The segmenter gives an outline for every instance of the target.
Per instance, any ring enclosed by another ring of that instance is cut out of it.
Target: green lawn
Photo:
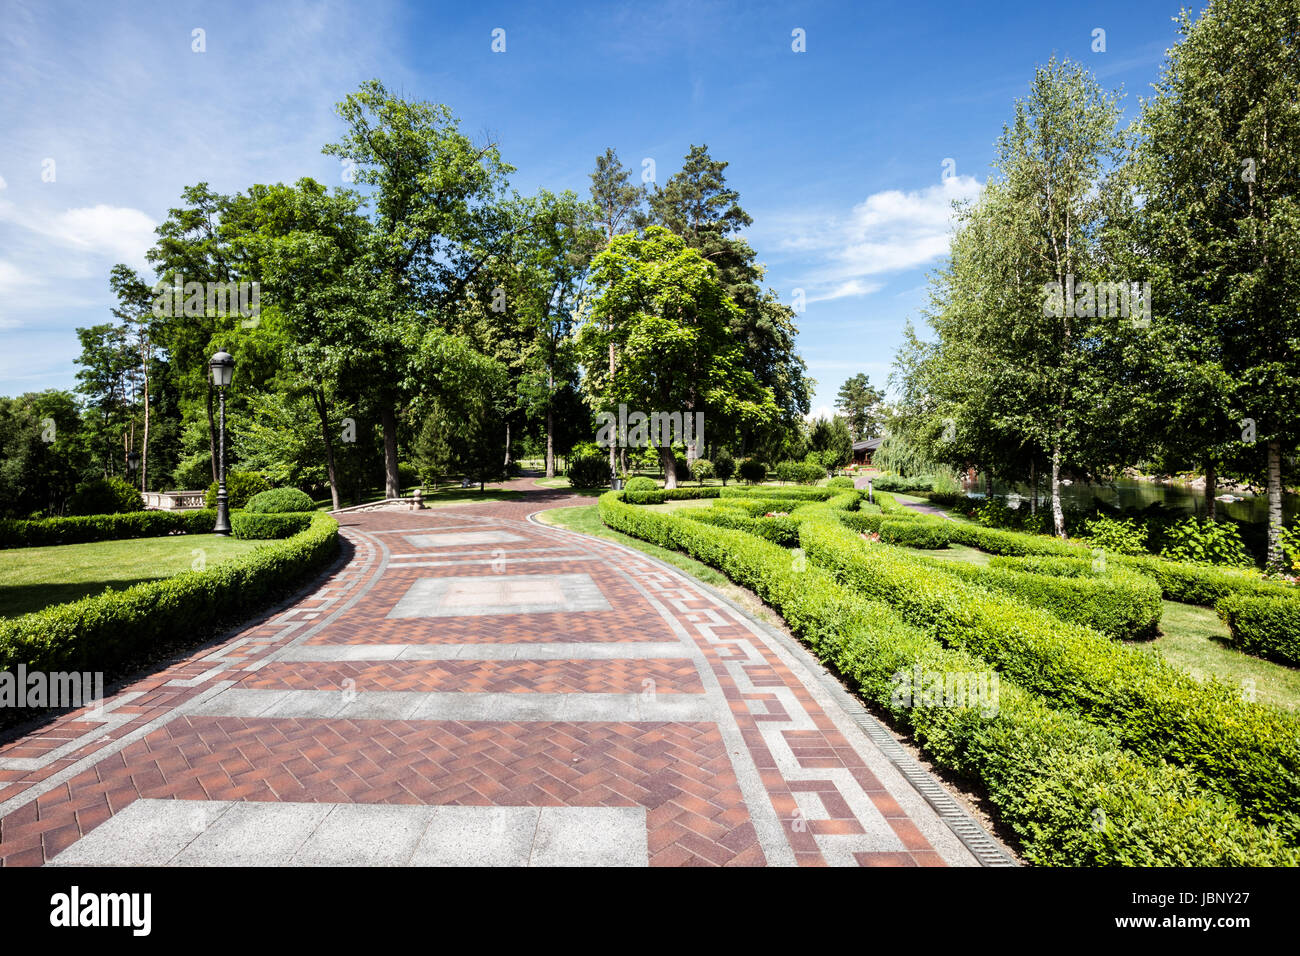
[[[942,560],[963,561],[980,565],[988,565],[990,558],[989,554],[969,546],[951,542],[948,548],[942,549],[920,551],[916,552],[926,556]]]
[[[210,566],[251,551],[266,541],[242,540],[211,534],[192,534],[57,546],[0,550],[0,617],[9,618],[39,610],[47,606],[97,594],[110,587],[120,590],[134,584],[166,577],[191,568],[200,558]]]
[[[1207,676],[1217,677],[1223,682],[1249,693],[1250,686],[1246,681],[1254,681],[1255,700],[1295,710],[1300,704],[1300,670],[1247,655],[1227,645],[1228,630],[1213,609],[1165,600],[1158,638],[1138,645],[1159,653],[1167,661],[1201,679]]]
[[[783,626],[782,619],[749,592],[735,585],[719,571],[684,555],[611,530],[601,522],[596,504],[553,509],[538,513],[538,519],[545,523],[617,542],[656,558],[711,586],[754,615],[776,626]],[[689,500],[664,504],[686,504]]]

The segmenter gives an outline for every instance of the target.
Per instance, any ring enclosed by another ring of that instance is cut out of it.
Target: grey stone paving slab
[[[596,807],[592,808],[542,807],[530,863],[534,866],[648,866],[649,859],[646,824],[646,811],[644,807]]]
[[[414,645],[404,644],[372,645],[301,645],[288,648],[280,655],[279,660],[307,662],[406,660],[410,661],[473,660],[579,660],[690,658],[698,653],[696,649],[681,643],[667,642],[642,642],[622,644],[593,642],[570,643],[556,642],[521,642],[517,643]]]
[[[411,866],[528,866],[535,840],[540,809],[535,807],[502,807],[446,806],[429,808],[430,813],[428,826],[410,861]]]
[[[275,699],[274,716],[306,718],[391,719],[400,711],[407,720],[517,720],[631,722],[640,721],[717,721],[722,705],[704,694],[502,693],[427,692],[411,691],[356,691],[349,701],[342,691],[284,691],[233,687],[204,705],[204,715],[250,717],[268,714],[267,699]]]
[[[477,530],[473,531],[461,531],[405,536],[405,540],[413,547],[421,549],[457,546],[466,546],[507,543],[528,540],[524,537],[504,530]]]
[[[589,573],[504,575],[426,578],[415,581],[389,613],[387,618],[469,616],[558,612],[607,611],[612,608]]]
[[[180,866],[648,866],[645,808],[639,807],[516,807],[252,802],[139,799],[59,854],[49,865],[102,866],[176,865]]]
[[[290,865],[319,866],[403,866],[409,862],[429,824],[429,808],[405,805],[340,804],[336,806],[289,861]]]
[[[276,866],[285,864],[305,843],[334,808],[333,804],[250,802],[236,802],[209,827],[170,861],[171,865],[188,866]]]
[[[211,801],[160,799],[138,799],[52,859],[48,865],[59,866],[157,866],[165,864],[175,857],[221,817],[233,805],[228,801]]]

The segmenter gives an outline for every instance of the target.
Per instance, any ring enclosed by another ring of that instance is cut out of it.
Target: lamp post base
[[[218,497],[216,508],[216,519],[213,531],[214,534],[224,535],[229,536],[232,531],[229,518],[228,504],[226,496],[223,492]]]

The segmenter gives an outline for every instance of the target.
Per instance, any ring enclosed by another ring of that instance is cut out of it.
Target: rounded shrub
[[[723,485],[736,473],[736,463],[730,452],[723,448],[719,448],[715,453],[713,463],[715,475],[722,481]]]
[[[765,481],[767,476],[767,466],[759,460],[750,458],[739,463],[738,472],[740,478],[750,484],[759,484]]]
[[[78,485],[68,507],[72,514],[80,516],[127,513],[144,510],[144,502],[138,490],[127,481],[116,475],[109,478],[98,478]]]
[[[256,494],[247,501],[246,511],[256,513],[275,513],[308,512],[315,510],[315,504],[307,494],[296,488],[275,488]]]
[[[638,476],[630,479],[625,486],[625,490],[629,492],[652,492],[658,490],[658,484],[654,479],[644,476]]]
[[[714,464],[707,459],[701,458],[692,463],[690,472],[692,477],[701,485],[705,480],[713,477],[715,472]]]
[[[572,487],[579,488],[592,488],[607,485],[610,478],[609,462],[604,456],[588,453],[579,453],[571,456],[568,461],[566,473]]]
[[[826,487],[833,488],[845,488],[850,489],[854,488],[854,482],[852,478],[845,476],[841,476],[832,478],[828,481]]]
[[[226,481],[228,504],[231,509],[244,508],[253,496],[270,489],[269,483],[261,473],[233,471],[227,474]],[[214,481],[208,488],[205,498],[205,505],[210,508],[215,507],[218,493],[218,483]]]

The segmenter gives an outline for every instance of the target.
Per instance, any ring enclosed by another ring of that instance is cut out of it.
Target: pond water
[[[1181,484],[1168,484],[1120,478],[1112,482],[1100,484],[1077,482],[1061,488],[1062,504],[1086,508],[1090,506],[1094,498],[1118,508],[1143,508],[1159,502],[1169,510],[1201,515],[1206,514],[1206,498],[1204,490]],[[1221,517],[1226,516],[1241,522],[1267,525],[1267,495],[1252,496],[1246,493],[1222,491],[1244,499],[1232,502],[1216,501],[1216,512]],[[1283,494],[1284,524],[1290,526],[1300,512],[1300,494]],[[1013,485],[994,480],[992,489],[994,497],[1004,497],[1012,491],[1026,497],[1030,492],[1028,485],[1020,484]],[[971,494],[983,496],[986,484],[981,480],[967,489]],[[1045,482],[1040,488],[1040,503],[1049,500]]]

